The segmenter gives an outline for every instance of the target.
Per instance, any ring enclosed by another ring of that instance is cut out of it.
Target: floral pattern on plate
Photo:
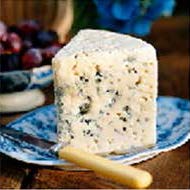
[[[139,152],[121,155],[112,155],[107,157],[110,159],[119,162],[127,164],[131,164],[138,163],[153,157],[162,152],[168,151],[176,148],[182,145],[187,142],[190,137],[190,101],[184,99],[169,97],[160,96],[157,100],[158,105],[157,122],[157,142],[155,146],[149,149],[143,150]],[[33,135],[40,138],[49,139],[56,142],[56,110],[54,105],[49,105],[44,107],[37,109],[24,115],[20,118],[8,124],[6,127],[13,128]],[[61,165],[66,168],[70,165],[70,164],[63,160],[60,160],[55,156],[41,149],[26,143],[17,143],[10,140],[0,135],[0,152],[1,152],[13,158],[29,163],[33,163],[33,164],[58,166]]]

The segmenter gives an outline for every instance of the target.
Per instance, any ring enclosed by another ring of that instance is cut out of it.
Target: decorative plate
[[[127,164],[131,164],[140,162],[148,159],[162,152],[174,149],[178,147],[187,142],[190,137],[190,101],[184,99],[169,97],[159,97],[157,101],[158,105],[157,128],[157,142],[155,146],[149,149],[144,150],[140,152],[136,153],[129,154],[108,156],[109,159],[113,160]],[[46,139],[50,139],[56,141],[56,113],[54,105],[50,105],[38,109],[29,113],[14,121],[8,124],[7,127],[16,129],[24,132],[29,133],[35,136]],[[66,169],[72,165],[65,161],[48,154],[41,150],[27,144],[17,144],[1,136],[0,137],[0,152],[1,152],[13,158],[29,163],[37,164],[42,165],[54,165],[58,166],[62,165]]]
[[[29,89],[35,89],[44,87],[48,85],[52,82],[52,74],[53,76],[52,70],[50,65],[44,65],[46,66],[37,67],[30,70],[24,71],[19,70],[19,71],[4,72],[0,72],[0,78],[1,84],[0,93],[6,93],[18,91],[21,91]]]

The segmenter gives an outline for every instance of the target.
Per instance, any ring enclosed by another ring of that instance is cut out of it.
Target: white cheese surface
[[[57,106],[58,116],[58,141],[65,142],[75,147],[79,147],[91,152],[104,154],[105,153],[121,153],[133,151],[154,145],[156,140],[156,108],[157,86],[157,62],[155,50],[151,45],[141,40],[125,35],[118,34],[111,32],[95,30],[82,30],[75,36],[67,46],[57,53],[53,60],[53,64],[55,88],[55,102]]]

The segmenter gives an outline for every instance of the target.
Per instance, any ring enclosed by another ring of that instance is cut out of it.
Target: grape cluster
[[[52,30],[45,30],[39,22],[34,20],[27,20],[21,22],[16,25],[7,26],[2,22],[0,20],[0,70],[1,72],[17,70],[25,70],[44,65],[51,64],[51,59],[64,44],[59,43],[58,36],[56,32]]]

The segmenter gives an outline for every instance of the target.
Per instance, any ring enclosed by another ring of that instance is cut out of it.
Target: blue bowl
[[[22,70],[17,71],[5,72],[0,72],[0,84],[1,88],[0,89],[0,93],[8,93],[22,91],[30,89],[37,89],[42,88],[47,86],[52,83],[53,77],[53,73],[51,67],[51,65],[46,65],[41,67],[30,69],[32,70],[20,71]]]

